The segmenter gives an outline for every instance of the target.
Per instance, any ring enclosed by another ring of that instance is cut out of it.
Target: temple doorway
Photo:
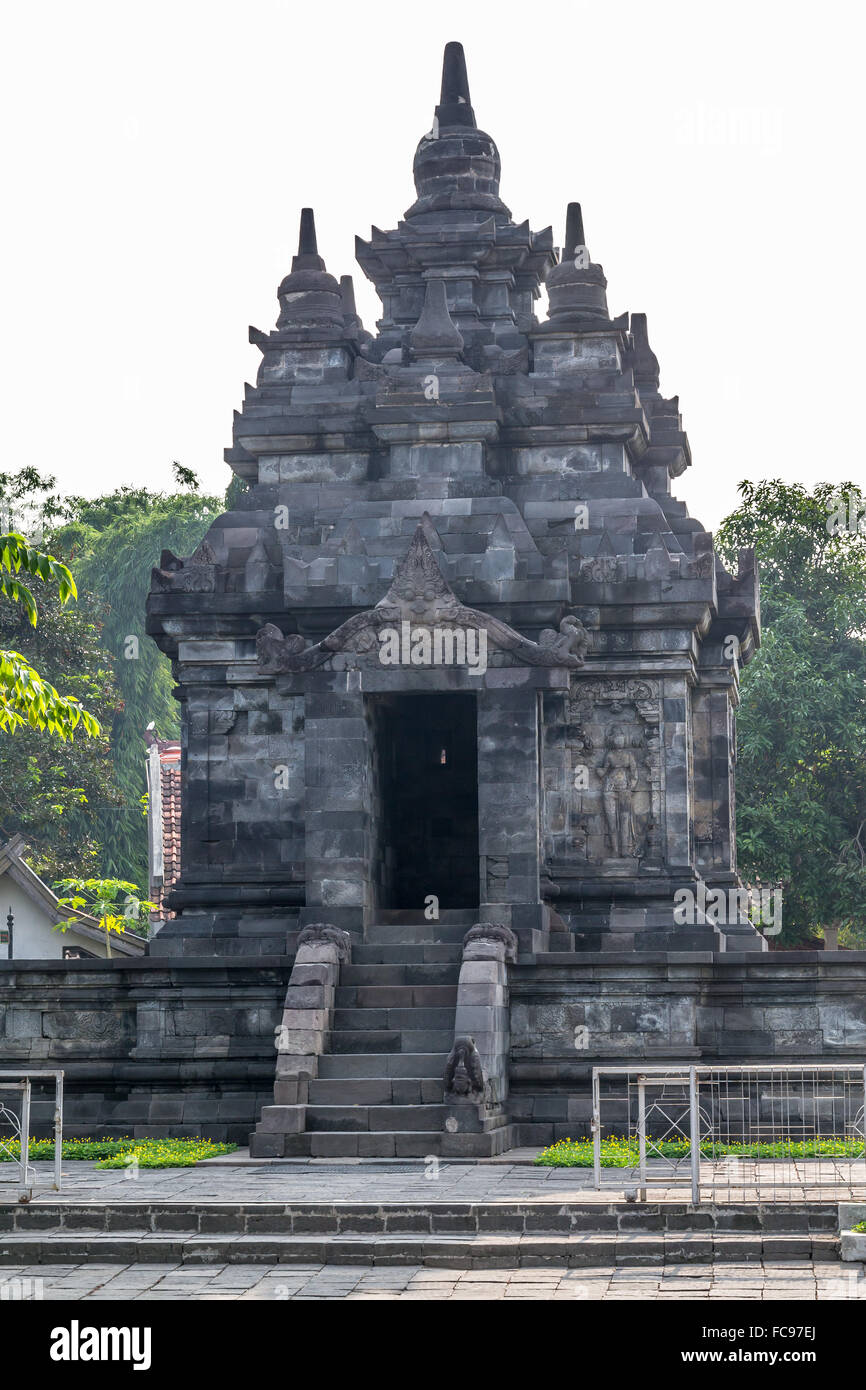
[[[376,904],[379,908],[421,910],[430,895],[438,897],[440,910],[479,906],[479,857],[476,696],[472,693],[383,695],[373,700],[373,792],[376,839],[374,863]]]

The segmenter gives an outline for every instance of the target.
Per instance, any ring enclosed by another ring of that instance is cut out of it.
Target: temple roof
[[[280,313],[274,330],[249,334],[263,354],[255,385],[248,386],[226,459],[254,488],[238,510],[216,523],[203,550],[183,565],[172,556],[154,572],[153,613],[180,593],[213,603],[254,593],[261,621],[289,610],[307,615],[309,640],[317,640],[381,599],[422,515],[431,516],[445,576],[463,601],[519,627],[555,627],[573,604],[587,626],[665,624],[671,604],[696,631],[717,620],[757,641],[756,579],[747,558],[736,576],[727,575],[713,551],[712,538],[671,493],[671,484],[692,462],[677,397],[663,398],[645,314],[610,314],[606,273],[590,252],[582,205],[572,199],[565,210],[561,256],[554,248],[553,230],[515,221],[499,197],[500,158],[495,143],[477,124],[462,45],[446,45],[439,102],[414,157],[417,200],[395,227],[356,241],[357,262],[382,299],[382,316],[368,333],[357,314],[351,277],[330,274],[318,250],[313,209],[302,209],[297,253],[279,289]],[[274,506],[289,516],[285,530],[273,529]],[[248,635],[253,619],[246,614],[236,625]],[[537,315],[546,289],[548,316]]]

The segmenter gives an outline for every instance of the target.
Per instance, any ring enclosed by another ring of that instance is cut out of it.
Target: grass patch
[[[796,1142],[758,1143],[722,1143],[705,1142],[700,1145],[701,1156],[710,1159],[728,1156],[763,1159],[799,1159],[821,1157],[863,1158],[864,1144],[862,1139],[826,1138]],[[568,1137],[543,1150],[535,1159],[535,1165],[591,1168],[593,1164],[593,1145],[591,1139],[573,1140]],[[637,1139],[611,1136],[601,1140],[601,1166],[607,1168],[630,1168],[638,1165],[639,1153]],[[660,1156],[673,1159],[686,1158],[692,1153],[689,1140],[653,1141],[647,1139],[648,1158]]]
[[[95,1161],[98,1169],[127,1168],[135,1161],[140,1168],[168,1168],[192,1166],[200,1160],[234,1152],[238,1145],[201,1139],[136,1139],[125,1137],[103,1140],[84,1138],[63,1140],[61,1153],[64,1160],[81,1161]],[[30,1139],[29,1156],[31,1161],[47,1161],[55,1159],[54,1139]],[[20,1140],[3,1138],[4,1149],[0,1149],[0,1162],[11,1162],[20,1157]]]
[[[862,1234],[866,1234],[866,1220],[859,1222],[851,1228],[853,1232]]]

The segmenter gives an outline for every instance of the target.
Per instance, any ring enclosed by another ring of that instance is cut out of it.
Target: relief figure
[[[638,783],[638,769],[636,760],[630,749],[630,739],[622,725],[612,725],[606,739],[606,753],[597,774],[602,778],[602,798],[609,845],[613,856],[623,858],[632,857],[635,853],[634,796]]]

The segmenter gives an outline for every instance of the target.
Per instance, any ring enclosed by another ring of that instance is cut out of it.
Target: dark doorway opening
[[[441,910],[479,906],[479,877],[476,701],[473,694],[377,696],[374,703],[374,798],[376,805],[377,835],[375,871],[377,906],[389,909],[423,909],[427,896],[436,895]]]

